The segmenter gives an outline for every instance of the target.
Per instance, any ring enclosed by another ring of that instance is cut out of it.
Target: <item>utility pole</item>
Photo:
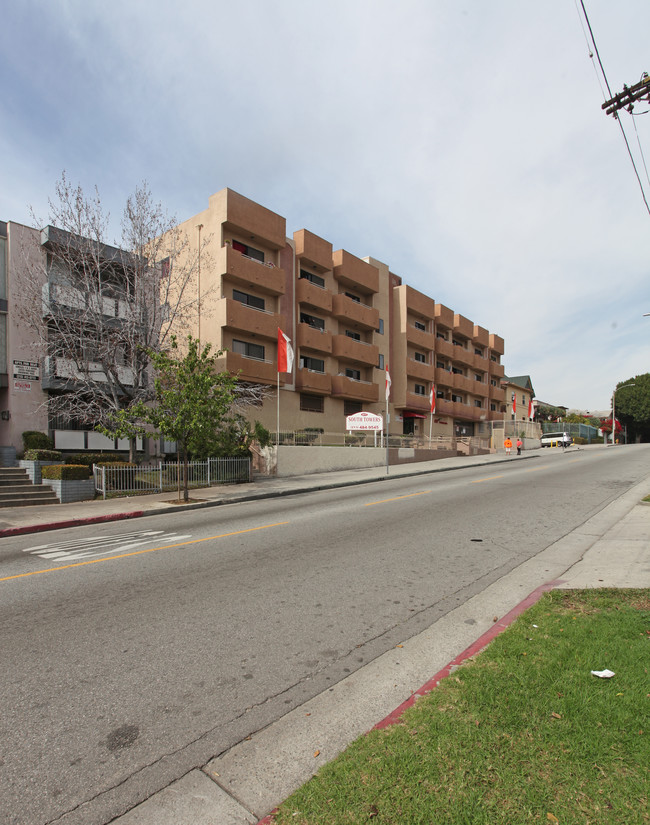
[[[635,102],[645,99],[650,103],[650,77],[648,73],[644,72],[640,81],[636,84],[630,87],[624,84],[623,91],[604,103],[601,108],[609,115],[612,114],[616,119],[618,110],[625,108],[631,113],[634,107]]]

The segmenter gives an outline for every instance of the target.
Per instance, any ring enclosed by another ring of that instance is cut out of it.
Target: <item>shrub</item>
[[[127,458],[119,455],[103,453],[82,453],[80,454],[71,454],[66,456],[64,460],[66,464],[83,464],[92,467],[93,464],[106,463],[108,462],[113,463],[127,462]]]
[[[101,467],[112,468],[135,468],[139,466],[135,463],[124,461],[104,460],[106,461],[100,461],[94,462],[95,466]]]
[[[22,434],[23,445],[25,451],[32,450],[54,450],[54,442],[47,434],[39,431],[24,431]]]
[[[56,461],[61,460],[62,456],[61,452],[59,451],[48,449],[30,449],[25,452],[24,457],[25,460],[34,461]]]
[[[41,473],[43,478],[58,480],[72,480],[87,479],[90,474],[89,468],[84,465],[72,465],[67,464],[63,465],[50,465],[42,468]]]

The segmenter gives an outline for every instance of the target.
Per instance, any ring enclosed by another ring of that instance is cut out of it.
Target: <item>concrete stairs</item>
[[[60,503],[51,487],[43,484],[37,485],[32,483],[25,469],[21,468],[14,468],[0,467],[0,508],[7,507],[53,504]]]

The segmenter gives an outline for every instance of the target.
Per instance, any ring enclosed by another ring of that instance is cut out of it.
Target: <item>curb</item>
[[[457,656],[392,712],[382,720],[377,723],[371,730],[381,730],[399,722],[402,716],[407,709],[414,705],[416,701],[434,690],[444,678],[448,676],[465,661],[481,652],[495,638],[505,630],[523,613],[538,601],[544,594],[556,588],[562,582],[561,578],[539,586],[473,643]],[[275,815],[278,811],[277,807],[255,825],[273,825]]]
[[[0,530],[0,538],[67,528],[86,525],[87,524],[100,523],[137,518],[147,514],[144,510],[124,513],[110,514],[99,516],[95,516],[77,519],[70,519],[59,522],[54,522],[35,525],[28,525]]]

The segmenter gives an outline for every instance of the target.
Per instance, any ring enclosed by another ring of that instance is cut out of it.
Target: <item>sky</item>
[[[358,256],[379,258],[408,284],[505,339],[505,374],[530,376],[538,400],[591,412],[609,410],[614,386],[650,369],[650,213],[621,131],[622,124],[649,203],[650,103],[638,103],[633,116],[623,111],[619,123],[600,108],[609,93],[596,59],[599,55],[612,96],[650,72],[649,0],[344,0],[136,0],[25,0],[4,5],[0,30],[0,219],[33,225],[32,213],[47,222],[48,202],[62,173],[90,193],[97,186],[116,241],[125,200],[144,180],[169,213],[182,222],[207,207],[209,196],[227,186],[286,217],[288,235],[303,227]],[[598,51],[591,56],[583,3]]]

